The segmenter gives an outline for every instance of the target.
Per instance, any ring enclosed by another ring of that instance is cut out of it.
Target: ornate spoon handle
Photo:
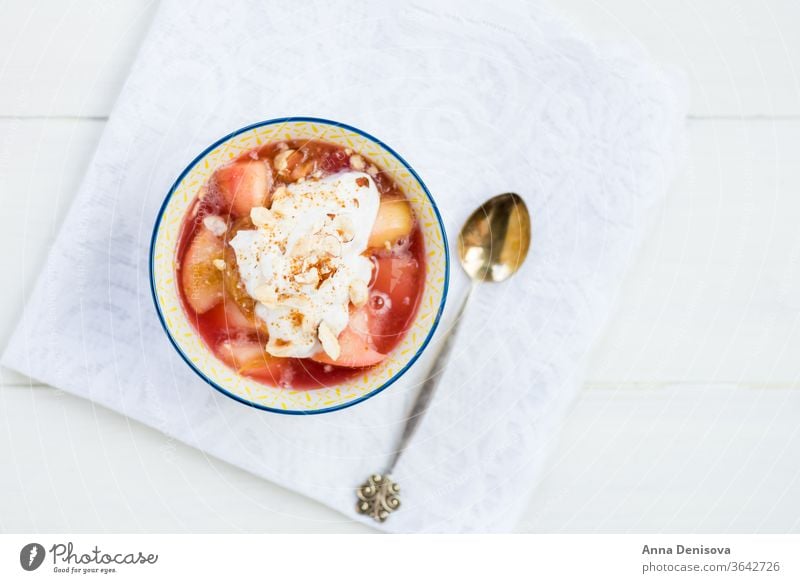
[[[391,474],[428,408],[434,394],[440,378],[446,367],[447,361],[454,345],[461,325],[463,315],[477,284],[472,282],[458,310],[454,324],[443,341],[438,353],[431,365],[430,372],[419,390],[408,417],[398,444],[389,463],[384,472],[387,476]]]
[[[358,500],[357,511],[362,514],[367,514],[380,523],[385,521],[393,510],[397,510],[400,506],[398,495],[400,490],[399,485],[391,480],[391,474],[430,405],[440,378],[456,340],[464,312],[478,284],[472,281],[457,312],[454,324],[442,344],[431,366],[430,373],[423,383],[414,401],[399,441],[390,461],[383,474],[373,474],[357,491]]]

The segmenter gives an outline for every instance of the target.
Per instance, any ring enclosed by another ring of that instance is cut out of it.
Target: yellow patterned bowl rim
[[[292,117],[267,120],[241,128],[220,139],[197,156],[179,176],[169,191],[156,218],[150,248],[150,284],[157,313],[170,341],[184,361],[203,379],[217,390],[243,404],[271,412],[300,415],[330,412],[348,407],[372,397],[392,384],[410,368],[427,346],[441,318],[449,284],[450,259],[446,234],[441,216],[432,196],[420,177],[405,160],[385,143],[365,132],[347,124],[314,117]],[[352,148],[379,163],[404,190],[420,223],[426,248],[425,286],[417,315],[402,341],[384,362],[361,375],[335,386],[309,390],[297,390],[273,387],[239,375],[214,356],[191,325],[182,307],[175,277],[175,248],[183,218],[198,190],[218,166],[259,145],[277,140],[315,138]]]

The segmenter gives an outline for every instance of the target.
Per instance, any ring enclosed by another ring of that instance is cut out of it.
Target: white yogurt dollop
[[[230,243],[235,252],[240,275],[248,294],[256,300],[255,314],[267,324],[269,340],[265,350],[274,356],[305,358],[320,352],[320,325],[337,337],[348,324],[350,298],[364,299],[373,268],[371,260],[363,255],[377,215],[380,196],[372,178],[364,172],[345,172],[317,180],[308,180],[276,189],[269,209],[259,207],[250,212],[256,229],[239,231]]]

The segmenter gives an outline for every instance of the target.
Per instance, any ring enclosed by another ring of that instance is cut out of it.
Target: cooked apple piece
[[[340,353],[337,359],[332,359],[324,350],[312,357],[312,360],[327,364],[355,368],[371,366],[380,362],[387,356],[375,350],[369,344],[369,326],[367,312],[363,309],[351,312],[349,324],[338,337],[338,341]]]
[[[399,239],[409,235],[413,227],[413,215],[409,202],[403,199],[382,200],[368,243],[369,248],[383,248],[387,244],[392,245]]]
[[[237,216],[248,216],[251,209],[257,206],[263,206],[267,201],[268,194],[272,186],[272,174],[265,161],[258,160],[235,162],[219,168],[214,175],[215,185],[230,211]]]
[[[236,258],[235,252],[231,246],[227,245],[224,250],[225,268],[223,274],[224,287],[226,299],[236,305],[245,318],[255,319],[255,301],[248,293],[242,280],[240,275]]]
[[[271,355],[265,351],[264,344],[251,338],[233,338],[222,341],[219,345],[218,353],[223,361],[240,373],[245,373],[253,375],[270,375],[277,379],[285,360]]]
[[[255,319],[254,311],[255,307],[255,301],[247,292],[243,281],[240,276],[235,250],[231,247],[230,242],[241,230],[249,230],[255,228],[249,216],[236,220],[230,227],[225,234],[224,256],[225,266],[223,277],[226,301],[233,301],[246,318]]]
[[[233,301],[226,297],[222,302],[210,310],[205,315],[206,321],[213,325],[215,329],[223,330],[228,334],[244,333],[258,335],[258,339],[265,343],[268,336],[266,325],[262,320],[254,316],[247,316],[241,310]]]
[[[314,172],[316,164],[313,160],[311,160],[298,165],[292,171],[290,175],[290,179],[294,182],[304,179],[310,174]]]
[[[304,178],[314,170],[316,163],[312,160],[306,161],[307,152],[302,149],[297,150],[291,149],[284,150],[278,153],[273,160],[273,164],[279,178],[288,181],[295,182],[302,178]]]
[[[227,327],[251,331],[255,331],[260,329],[256,316],[250,317],[244,314],[238,306],[237,304],[230,300],[226,300],[223,306],[224,312],[224,316]]]
[[[385,354],[380,353],[369,347],[366,339],[356,333],[351,328],[346,328],[338,337],[340,349],[340,356],[335,360],[332,359],[323,351],[312,357],[312,361],[339,366],[354,368],[366,367],[371,366],[380,362],[386,358]]]
[[[223,254],[223,242],[207,229],[203,228],[198,231],[185,254],[181,268],[181,281],[186,299],[191,307],[198,313],[203,313],[209,310],[222,300],[223,294],[223,275],[219,267]]]
[[[228,339],[221,342],[219,346],[219,354],[223,361],[238,370],[243,366],[255,362],[263,357],[268,357],[262,344],[254,340],[248,339]]]

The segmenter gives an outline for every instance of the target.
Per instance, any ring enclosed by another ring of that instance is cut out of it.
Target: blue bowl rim
[[[419,358],[430,342],[440,322],[445,306],[449,288],[450,260],[448,238],[440,212],[429,190],[422,179],[406,160],[384,142],[364,131],[344,123],[317,117],[300,116],[275,118],[250,124],[232,132],[219,139],[205,149],[182,171],[169,190],[158,212],[151,237],[149,263],[150,287],[153,300],[160,323],[172,345],[187,365],[203,380],[224,395],[247,406],[268,412],[290,415],[313,415],[334,412],[353,406],[378,394],[396,382]],[[291,410],[274,408],[252,402],[234,394],[210,379],[189,359],[176,342],[168,328],[157,297],[154,270],[156,237],[166,208],[177,188],[185,177],[209,152],[238,135],[256,128],[290,122],[310,122],[342,128],[356,133],[378,145],[396,158],[412,175],[422,188],[435,213],[443,239],[445,259],[445,271],[442,298],[432,326],[423,342],[406,365],[382,385],[362,396],[346,403],[321,409],[309,410]]]

